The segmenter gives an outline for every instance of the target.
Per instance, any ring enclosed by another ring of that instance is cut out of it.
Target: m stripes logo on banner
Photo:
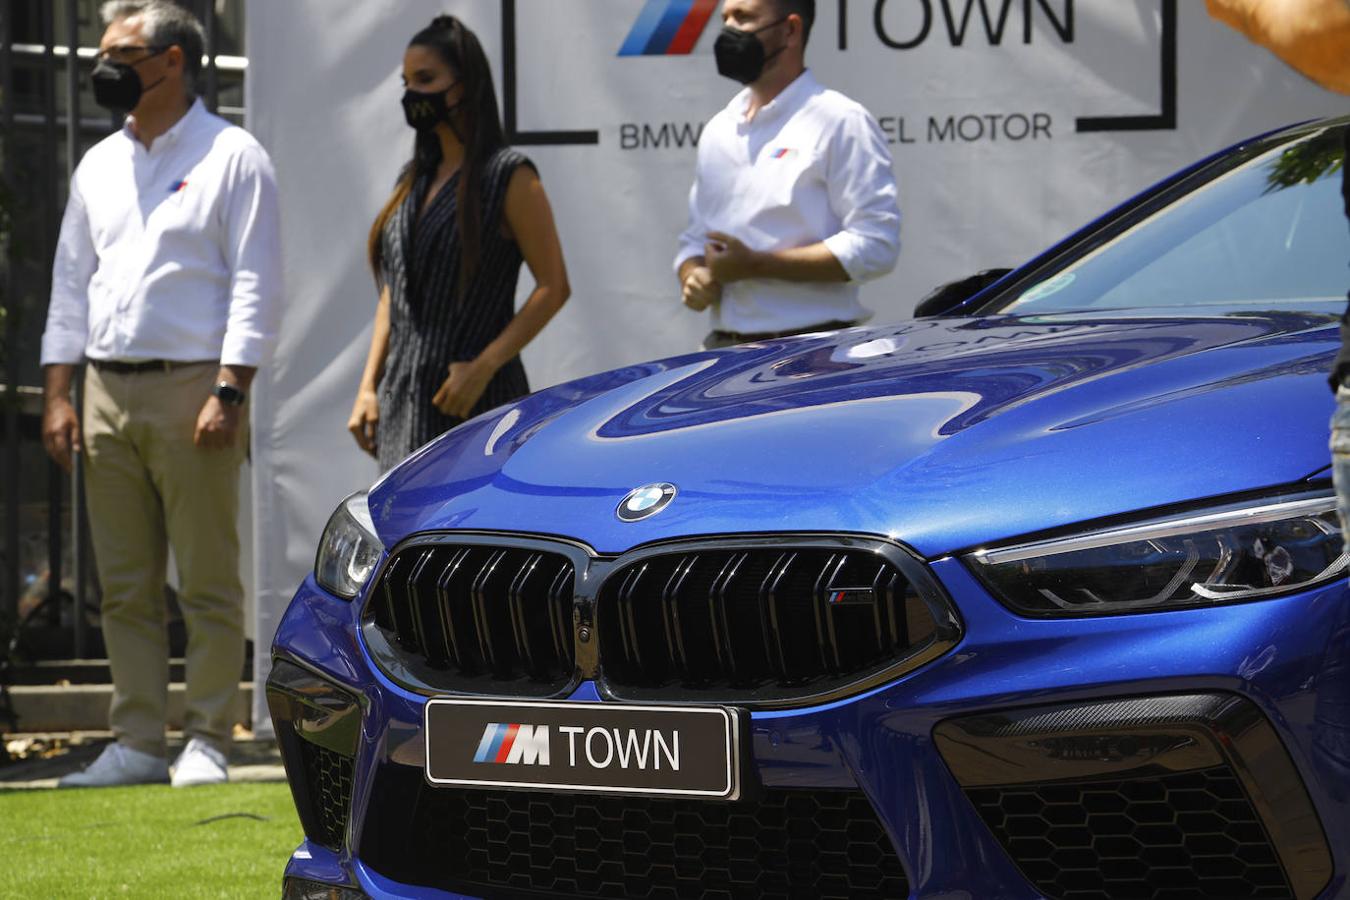
[[[550,765],[549,727],[542,725],[489,723],[484,731],[474,759],[474,763]]]
[[[718,0],[647,0],[636,22],[619,51],[618,56],[675,55],[687,55],[693,50],[717,6]]]

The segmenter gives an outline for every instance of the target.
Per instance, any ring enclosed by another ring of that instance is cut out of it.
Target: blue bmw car
[[[306,839],[286,868],[285,897],[930,898],[1350,898],[1350,597],[1329,468],[1330,370],[1350,279],[1350,237],[1341,192],[1344,120],[1302,126],[1252,140],[1185,170],[936,317],[701,352],[597,375],[540,392],[456,428],[338,507],[276,637],[268,699]]]

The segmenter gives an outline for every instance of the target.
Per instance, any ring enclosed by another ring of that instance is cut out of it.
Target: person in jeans
[[[724,27],[714,46],[719,72],[747,86],[707,124],[699,141],[695,181],[690,193],[688,226],[681,236],[674,264],[685,306],[696,311],[711,309],[713,331],[704,342],[705,349],[855,324],[870,316],[860,303],[858,284],[890,272],[898,260],[900,216],[890,154],[877,120],[856,101],[822,86],[805,66],[805,50],[815,15],[815,0],[726,0],[723,9]]]
[[[179,574],[178,598],[187,630],[185,718],[186,746],[171,769],[174,786],[227,781],[226,757],[245,651],[237,521],[239,478],[248,440],[246,398],[254,371],[267,360],[278,327],[281,271],[276,187],[270,160],[252,136],[208,112],[194,94],[203,54],[203,26],[169,0],[118,0],[102,5],[105,30],[92,79],[96,101],[127,116],[122,129],[88,150],[73,176],[54,263],[51,300],[42,344],[45,390],[43,438],[48,454],[68,471],[82,450],[93,544],[102,588],[101,622],[113,678],[110,724],[116,740],[85,770],[62,779],[61,786],[105,786],[170,780],[165,734],[169,671],[165,599],[166,560],[171,547]],[[81,363],[85,363],[83,422],[77,417],[69,389]]]

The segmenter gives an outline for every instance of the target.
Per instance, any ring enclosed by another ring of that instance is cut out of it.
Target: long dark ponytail
[[[459,296],[465,296],[477,270],[482,248],[482,184],[484,171],[494,154],[506,145],[491,68],[478,37],[455,16],[442,15],[412,37],[409,45],[429,48],[437,52],[463,87],[462,101],[453,115],[453,126],[466,149],[458,180],[457,213],[461,253],[459,277]],[[383,261],[382,234],[389,220],[411,192],[414,181],[422,175],[433,175],[442,160],[441,144],[434,130],[417,134],[412,158],[403,168],[393,193],[373,223],[368,240],[368,258],[377,283],[382,283]]]

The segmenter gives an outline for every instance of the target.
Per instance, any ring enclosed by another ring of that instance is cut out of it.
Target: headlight
[[[1344,547],[1334,498],[1324,496],[1220,510],[1203,514],[1169,518],[1003,548],[978,551],[971,555],[972,569],[1005,603],[1023,615],[1042,617],[1082,616],[1176,609],[1260,599],[1310,588],[1344,576],[1350,556]]]
[[[354,598],[370,576],[383,551],[369,512],[366,492],[362,491],[352,495],[340,504],[329,519],[320,542],[315,563],[316,581],[326,590],[345,599]]]

